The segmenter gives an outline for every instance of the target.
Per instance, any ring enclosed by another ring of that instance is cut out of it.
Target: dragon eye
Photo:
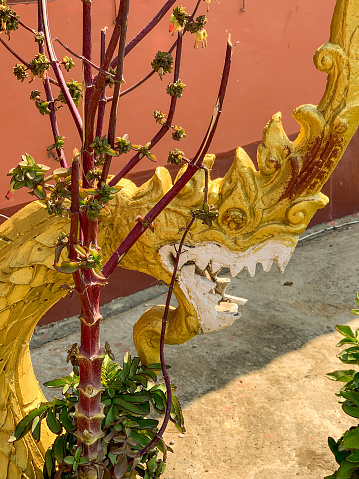
[[[244,226],[246,222],[246,214],[243,210],[236,208],[235,208],[227,210],[223,215],[222,218],[222,222],[228,229],[232,231],[236,231],[242,229]]]

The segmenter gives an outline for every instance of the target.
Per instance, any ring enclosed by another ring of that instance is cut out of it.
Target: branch
[[[106,99],[105,90],[104,88],[101,94],[98,110],[97,119],[96,135],[95,133],[96,138],[97,137],[101,137],[102,135],[102,131],[105,111],[106,105]],[[101,56],[100,60],[102,65],[104,60],[106,48],[106,33],[107,27],[105,27],[105,28],[101,30]]]
[[[118,104],[120,97],[121,85],[123,80],[124,62],[125,43],[126,41],[128,19],[129,7],[129,0],[122,0],[120,8],[122,10],[120,26],[121,30],[118,52],[118,57],[116,73],[116,82],[114,88],[113,102],[112,102],[109,122],[108,135],[108,141],[112,149],[115,143],[115,135],[117,120],[117,116]],[[101,177],[101,184],[105,184],[109,171],[112,158],[110,155],[106,155]]]
[[[91,66],[98,71],[106,74],[106,76],[110,77],[115,78],[115,75],[111,74],[112,73],[107,72],[96,65],[91,61],[83,56],[76,53],[72,50],[66,45],[58,38],[57,37],[53,40],[57,42],[58,42],[64,49],[70,53],[76,58],[77,58]]]
[[[230,34],[227,41],[226,57],[223,70],[221,83],[217,101],[212,117],[212,119],[209,126],[204,139],[200,147],[191,163],[198,165],[202,163],[204,157],[207,153],[212,140],[215,133],[222,110],[222,107],[227,87],[231,64],[232,57],[235,47],[238,44],[236,43],[232,46]]]
[[[39,0],[39,6],[43,20],[44,24],[44,31],[45,39],[52,67],[56,78],[58,82],[72,116],[74,120],[79,134],[82,141],[82,121],[81,117],[71,96],[67,87],[65,80],[61,71],[60,66],[55,53],[51,39],[48,22],[47,11],[47,7],[46,0]]]
[[[27,62],[22,58],[10,47],[7,44],[1,37],[0,39],[0,43],[2,43],[7,50],[13,55],[23,64],[28,68],[30,67],[30,64]]]
[[[127,94],[129,93],[138,87],[150,78],[155,72],[156,71],[152,69],[150,73],[149,73],[135,84],[130,87],[122,92],[121,95],[122,97]],[[176,40],[168,51],[168,53],[172,53],[177,44],[177,40]],[[108,97],[107,99],[108,103],[110,100],[111,102],[113,97]],[[183,35],[185,33],[184,31]]]
[[[27,30],[34,34],[38,33],[33,29],[22,22],[17,16],[18,15],[10,14],[9,15],[10,17],[16,19],[19,24],[20,25]]]
[[[69,259],[73,260],[77,259],[77,254],[74,246],[78,241],[79,215],[80,215],[79,200],[79,154],[74,150],[74,158],[72,163],[71,176],[71,208],[70,206],[71,216],[70,230],[69,243],[70,248],[69,253]]]
[[[92,11],[92,2],[83,1],[83,42],[82,47],[83,59],[86,60],[91,61],[92,51],[92,37],[91,33],[92,25],[92,19],[91,15]],[[92,76],[91,65],[86,61],[83,66],[84,77],[84,81],[87,89],[92,83]]]
[[[49,103],[50,117],[50,121],[54,139],[56,145],[56,140],[59,135],[59,131],[56,116],[54,100],[51,89],[49,78],[46,72],[46,77],[44,81],[44,87],[46,95],[47,102]],[[60,160],[60,163],[63,168],[67,168],[68,167],[63,149],[56,148],[57,156]],[[38,3],[38,31],[44,31],[44,26],[43,19],[41,9]],[[45,49],[43,43],[39,43],[39,53],[44,54]]]
[[[187,169],[174,185],[148,213],[142,221],[137,223],[131,231],[111,256],[103,268],[103,273],[107,279],[122,259],[133,245],[141,236],[146,231],[148,227],[166,207],[181,190],[193,176],[202,166],[203,159],[208,150],[218,123],[225,94],[229,76],[232,56],[234,48],[231,43],[229,38],[227,44],[226,54],[220,87],[215,109],[208,129],[205,137],[197,153],[193,159],[188,165]],[[111,181],[109,184],[112,186]]]
[[[164,124],[150,142],[149,148],[153,148],[163,137],[167,132],[171,126],[172,121],[174,114],[177,101],[177,96],[171,97],[171,101],[168,114],[166,123]],[[114,176],[109,183],[110,186],[113,186],[117,183],[141,160],[139,151],[124,167],[121,171]],[[182,49],[183,32],[179,32],[178,37],[176,43],[177,46],[176,51],[176,55],[173,84],[179,79],[179,77]]]
[[[152,20],[141,32],[137,34],[135,38],[130,41],[126,46],[125,51],[125,56],[149,33],[150,33],[169,10],[174,4],[177,0],[168,0],[165,4]],[[117,57],[111,63],[112,67],[117,63]]]
[[[170,417],[172,402],[172,392],[170,380],[165,362],[164,353],[165,336],[171,299],[176,278],[180,256],[182,252],[183,245],[188,232],[196,218],[194,214],[189,224],[184,230],[176,255],[171,281],[167,295],[164,315],[162,319],[162,325],[160,343],[160,358],[163,377],[166,385],[167,399],[167,406],[165,415],[161,427],[154,438],[141,450],[137,453],[138,457],[142,457],[147,452],[151,449],[154,448],[162,437],[167,427]]]

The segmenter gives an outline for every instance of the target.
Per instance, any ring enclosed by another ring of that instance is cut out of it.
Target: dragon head
[[[294,110],[293,115],[300,125],[300,132],[294,141],[290,141],[283,128],[280,113],[273,116],[264,129],[262,142],[257,149],[257,166],[241,148],[237,149],[232,166],[223,178],[208,179],[208,201],[219,213],[210,226],[197,219],[189,231],[179,262],[179,269],[174,291],[179,304],[174,315],[179,318],[172,332],[174,343],[183,342],[196,334],[226,327],[239,315],[238,309],[246,300],[226,295],[225,289],[231,280],[218,277],[218,272],[225,266],[234,276],[244,269],[254,276],[257,263],[261,263],[264,271],[268,271],[274,261],[283,272],[297,243],[298,235],[304,231],[317,209],[325,206],[329,199],[320,192],[342,156],[359,123],[359,67],[356,57],[359,15],[352,0],[338,0],[331,28],[330,41],[319,48],[314,57],[315,67],[328,74],[327,87],[319,105],[302,105]],[[147,230],[122,261],[122,266],[147,273],[169,284],[174,265],[174,259],[183,229],[189,222],[192,211],[202,207],[205,172],[201,168],[154,222],[154,233]],[[173,185],[167,169],[158,168],[153,178],[139,188],[127,180],[122,183],[123,188],[116,199],[118,211],[126,211],[125,217],[118,220],[117,231],[123,230],[122,237],[127,233],[138,215],[144,215]],[[204,162],[208,170],[213,166],[214,155],[207,155]],[[180,321],[186,323],[186,333],[178,334]],[[185,165],[177,175],[177,180],[185,170]]]

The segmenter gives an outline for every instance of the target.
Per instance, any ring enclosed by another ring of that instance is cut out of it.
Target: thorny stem
[[[112,149],[115,143],[115,135],[117,120],[118,103],[120,98],[121,86],[123,80],[124,62],[124,56],[126,40],[129,8],[130,0],[122,0],[121,5],[122,12],[120,29],[121,27],[121,33],[118,50],[116,74],[115,78],[116,82],[114,88],[113,102],[112,102],[109,122],[108,135],[108,140]],[[106,155],[101,177],[101,184],[106,183],[111,163],[112,156]]]
[[[49,78],[46,72],[46,77],[44,81],[44,87],[49,108],[50,112],[50,121],[54,139],[56,145],[56,140],[59,135],[59,131],[56,117],[55,106],[50,84]],[[66,168],[68,167],[63,149],[56,148],[57,157],[60,158],[61,167]],[[38,31],[42,32],[44,28],[43,23],[43,19],[39,5],[38,6]],[[39,53],[43,55],[45,50],[43,43],[39,43]]]
[[[60,65],[56,57],[51,38],[49,30],[47,12],[47,7],[46,0],[39,0],[39,6],[43,20],[44,26],[44,30],[45,40],[51,63],[54,73],[63,94],[65,98],[71,114],[73,118],[79,134],[82,140],[82,121],[81,117],[71,96],[68,89],[64,78],[60,68]]]
[[[163,376],[166,385],[167,399],[167,406],[164,418],[161,427],[154,438],[140,451],[136,454],[140,457],[151,449],[154,448],[162,437],[167,427],[170,417],[172,402],[172,392],[170,380],[165,362],[164,353],[165,336],[171,299],[176,278],[180,256],[182,252],[183,245],[188,232],[196,218],[193,214],[191,221],[185,229],[179,245],[174,263],[174,267],[172,275],[171,281],[167,295],[164,314],[162,319],[162,323],[160,343],[160,359]]]
[[[111,256],[103,268],[103,274],[107,279],[112,273],[116,267],[133,245],[148,228],[146,225],[150,225],[186,184],[193,176],[199,168],[201,168],[203,159],[209,148],[215,131],[217,127],[224,99],[230,71],[232,55],[235,47],[233,46],[228,38],[225,60],[219,92],[216,104],[208,130],[202,143],[196,155],[188,165],[187,169],[179,179],[154,207],[149,211],[142,222],[138,222],[127,236]],[[111,181],[109,184],[112,186]]]
[[[74,248],[74,246],[78,241],[79,217],[80,213],[79,202],[79,157],[75,156],[72,163],[71,176],[71,208],[70,206],[71,215],[69,243],[70,248],[69,253],[69,258],[74,261],[77,257],[77,254]]]
[[[172,96],[166,122],[152,139],[149,143],[149,148],[153,148],[162,138],[167,132],[171,126],[174,114],[177,101],[177,96]],[[124,167],[120,172],[115,175],[109,183],[110,186],[113,186],[117,183],[141,160],[139,151]],[[178,37],[176,43],[176,55],[174,73],[173,83],[175,83],[179,78],[181,60],[182,48],[183,32],[179,32]]]

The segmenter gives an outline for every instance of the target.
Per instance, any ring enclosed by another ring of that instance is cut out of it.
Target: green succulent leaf
[[[335,329],[341,334],[344,336],[348,337],[355,338],[355,335],[351,327],[344,325],[335,325]]]
[[[48,411],[46,419],[47,424],[49,428],[53,433],[58,435],[59,434],[62,432],[62,426],[58,419],[56,417],[52,409],[50,408]]]

